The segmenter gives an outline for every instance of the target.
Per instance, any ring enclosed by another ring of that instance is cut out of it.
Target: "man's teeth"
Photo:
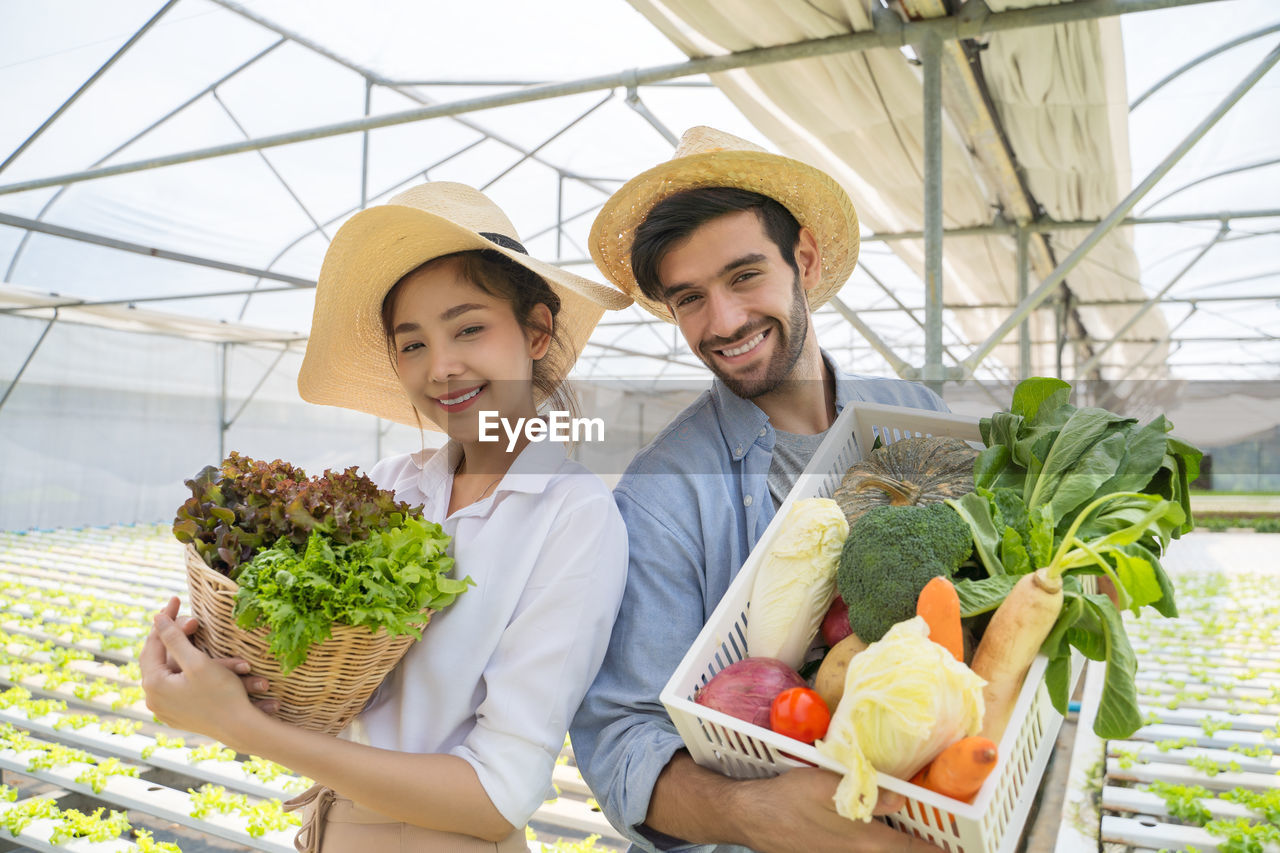
[[[476,388],[471,391],[457,398],[451,399],[440,398],[440,402],[445,405],[455,405],[470,399],[477,395],[481,390],[480,388]]]
[[[721,354],[727,357],[732,357],[746,353],[756,347],[765,338],[765,333],[762,332],[739,347],[721,350]]]

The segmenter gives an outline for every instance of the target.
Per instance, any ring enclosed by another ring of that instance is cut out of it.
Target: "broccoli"
[[[882,506],[870,510],[852,525],[842,551],[837,572],[837,588],[848,608],[850,625],[859,638],[868,643],[879,641],[891,626],[915,615],[918,595],[931,578],[941,575],[950,578],[973,551],[972,534],[966,521],[943,502],[922,506]]]

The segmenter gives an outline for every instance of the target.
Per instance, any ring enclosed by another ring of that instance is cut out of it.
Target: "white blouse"
[[[445,518],[460,448],[456,444],[379,461],[369,474],[374,482],[411,505],[423,504],[425,518],[439,522],[452,540],[448,553],[456,559],[453,577],[469,576],[476,582],[449,607],[433,616],[420,641],[413,645],[345,735],[353,740],[397,751],[456,754],[470,763],[498,811],[513,825],[521,828],[552,791],[551,774],[571,720],[602,661],[624,589],[627,560],[626,531],[609,490],[595,474],[567,457],[563,444],[546,441],[527,444],[491,495]]]

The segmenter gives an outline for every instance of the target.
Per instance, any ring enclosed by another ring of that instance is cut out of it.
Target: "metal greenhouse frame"
[[[884,47],[911,47],[922,64],[925,117],[924,220],[921,231],[870,235],[863,242],[923,239],[925,248],[924,305],[906,306],[871,273],[871,278],[896,301],[896,307],[856,312],[836,298],[832,305],[900,376],[939,386],[945,381],[972,378],[1002,341],[1019,329],[1019,377],[1031,372],[1030,313],[1051,299],[1056,306],[1058,351],[1071,342],[1067,314],[1080,306],[1132,306],[1135,310],[1114,339],[1087,343],[1076,378],[1100,377],[1112,343],[1157,304],[1182,304],[1194,315],[1200,305],[1217,301],[1270,300],[1280,295],[1167,298],[1174,285],[1222,241],[1248,238],[1233,231],[1233,223],[1280,216],[1280,208],[1157,216],[1133,215],[1136,207],[1169,171],[1280,59],[1278,44],[1106,216],[1097,221],[1055,222],[1037,215],[1014,183],[1006,207],[986,226],[950,229],[943,228],[941,167],[942,89],[961,64],[950,54],[960,42],[996,32],[1201,4],[1214,0],[1093,0],[994,13],[980,0],[969,0],[955,16],[920,0],[909,3],[922,15],[940,15],[905,22],[887,8],[878,10],[872,30],[555,83],[513,80],[393,81],[229,0],[217,4],[276,34],[280,38],[130,138],[85,170],[0,184],[0,196],[53,186],[60,189],[33,218],[0,213],[0,223],[26,231],[4,275],[10,281],[32,233],[38,233],[253,277],[253,285],[236,290],[101,300],[51,298],[36,305],[3,308],[3,313],[47,317],[47,324],[0,401],[1,410],[55,322],[95,322],[93,311],[143,303],[235,294],[245,298],[240,316],[255,295],[313,287],[315,282],[271,269],[290,248],[315,232],[323,233],[358,207],[319,222],[277,170],[272,173],[312,223],[313,229],[283,248],[264,269],[122,240],[44,222],[45,214],[71,184],[345,134],[362,133],[360,206],[397,188],[369,186],[369,131],[448,116],[482,137],[406,177],[399,186],[418,180],[487,139],[518,153],[519,159],[487,183],[492,183],[528,159],[555,170],[557,178],[556,224],[538,235],[554,229],[559,262],[580,264],[584,258],[565,257],[565,225],[592,213],[599,205],[567,212],[564,187],[572,181],[607,196],[618,179],[578,174],[547,161],[539,152],[622,91],[627,105],[673,145],[676,138],[639,96],[646,87],[711,85],[687,78],[726,70]],[[234,142],[112,165],[103,164],[199,100],[218,97],[219,88],[290,41],[358,74],[365,80],[365,117],[271,135]],[[1219,231],[1149,299],[1081,302],[1061,287],[1067,276],[1102,238],[1117,226],[1216,221]],[[1017,241],[1018,303],[945,306],[942,294],[942,253],[945,237],[989,233],[1011,234]],[[224,364],[219,421],[224,435],[284,354],[301,338],[240,330],[221,341]],[[603,92],[603,98],[533,147],[522,145],[478,125],[467,116],[483,110],[588,92]],[[236,412],[229,413],[225,365],[227,349],[239,345],[270,346],[281,352]],[[944,312],[980,308],[1004,310],[1006,319],[985,339],[961,354],[943,345]],[[886,311],[903,312],[924,330],[924,362],[915,365],[894,351],[859,315]],[[169,0],[0,164],[2,172],[176,4]],[[1176,78],[1226,50],[1280,32],[1275,23],[1207,51],[1166,76],[1131,103],[1131,110]],[[442,103],[430,103],[414,86],[509,85],[508,91]],[[673,337],[668,351],[659,354],[593,340],[591,357],[630,356],[690,365]],[[1044,243],[1045,232],[1065,229],[1088,230],[1083,242],[1055,264]],[[415,100],[420,107],[371,116],[372,93],[381,87]],[[1277,164],[1271,159],[1229,169],[1194,182]],[[1146,356],[1111,378],[1140,378]],[[1153,340],[1148,355],[1164,344],[1181,345],[1175,336],[1180,321],[1163,340]],[[969,104],[979,120],[994,123],[988,106]],[[1005,169],[1016,183],[1016,167],[1005,150]],[[606,321],[602,326],[643,325],[634,321]],[[1276,340],[1267,334],[1224,340]],[[132,315],[145,325],[145,311]]]

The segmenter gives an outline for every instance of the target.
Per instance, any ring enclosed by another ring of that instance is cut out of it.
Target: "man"
[[[820,769],[796,769],[771,779],[736,781],[694,764],[659,700],[659,693],[713,611],[843,406],[857,400],[943,410],[942,400],[923,387],[897,380],[852,377],[842,372],[816,341],[810,312],[835,294],[854,269],[859,235],[856,214],[845,192],[825,173],[706,127],[687,131],[672,160],[637,176],[610,198],[592,227],[591,254],[606,276],[649,311],[677,324],[694,353],[715,373],[715,382],[636,456],[614,491],[628,530],[630,555],[626,593],[603,666],[570,730],[578,765],[609,820],[641,850],[732,849],[736,844],[760,851],[892,850],[933,849],[878,822],[852,822],[836,814],[832,798],[840,777]]]

